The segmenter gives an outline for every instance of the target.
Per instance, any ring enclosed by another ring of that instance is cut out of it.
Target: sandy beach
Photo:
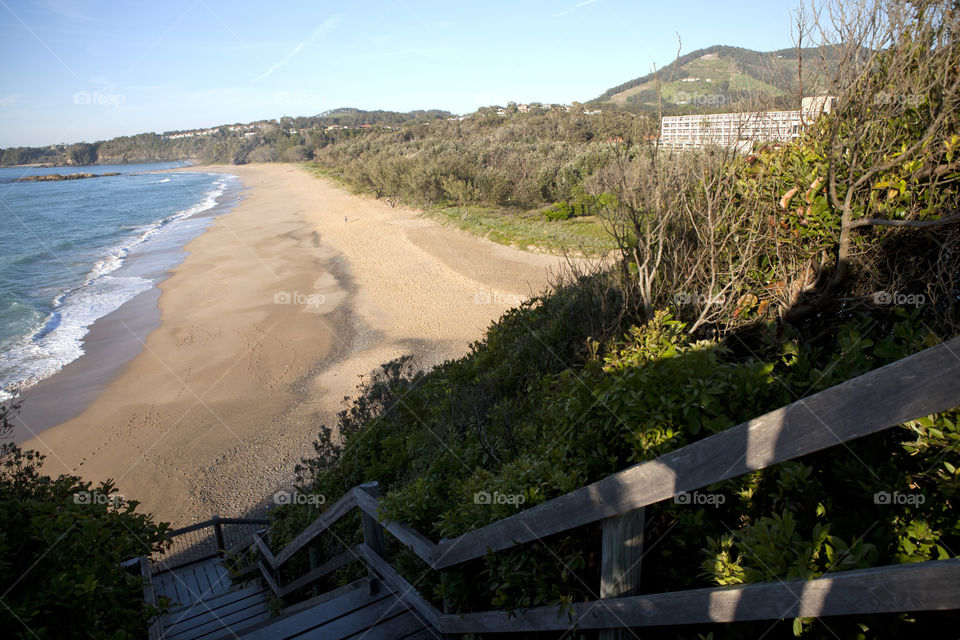
[[[160,326],[147,334],[141,349],[76,417],[43,431],[23,445],[47,453],[46,473],[76,473],[94,482],[112,477],[125,497],[141,501],[141,508],[178,527],[218,514],[230,518],[260,510],[274,490],[291,486],[294,465],[306,454],[322,423],[334,427],[336,414],[361,379],[383,362],[410,353],[422,369],[463,354],[493,320],[525,297],[545,289],[563,259],[501,246],[419,217],[415,211],[354,195],[293,165],[269,164],[191,168],[237,175],[248,189],[235,209],[216,218],[208,230],[187,245],[188,256],[159,287]],[[110,331],[138,331],[121,313],[111,320]]]

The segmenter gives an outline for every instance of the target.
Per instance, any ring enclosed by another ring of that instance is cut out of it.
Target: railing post
[[[644,509],[641,508],[604,520],[602,524],[601,578],[600,599],[638,595],[643,548],[645,516]],[[603,640],[623,640],[634,636],[626,629],[609,629],[600,631],[598,637]]]
[[[379,556],[383,557],[385,553],[385,548],[383,530],[376,518],[361,510],[361,515],[364,543]],[[379,485],[361,486],[361,489],[374,497],[379,497],[380,493]],[[372,570],[368,572],[374,580],[371,584],[374,591],[377,589],[376,584],[377,576]]]
[[[215,515],[212,518],[217,548],[217,554],[221,554],[225,550],[225,546],[223,534],[219,516]]]

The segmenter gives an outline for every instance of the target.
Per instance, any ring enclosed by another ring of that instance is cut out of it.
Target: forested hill
[[[367,111],[354,108],[338,108],[312,116],[290,117],[246,123],[226,124],[205,129],[181,130],[123,136],[100,142],[53,145],[46,147],[12,147],[0,150],[0,165],[7,166],[25,164],[78,165],[141,162],[164,160],[188,160],[204,163],[226,163],[239,164],[258,161],[298,161],[309,159],[312,149],[373,129],[389,129],[405,125],[429,122],[451,116],[449,112],[435,109],[401,112],[377,110]]]
[[[650,108],[657,104],[656,78],[659,77],[664,103],[668,105],[690,105],[694,107],[717,107],[759,96],[774,100],[788,100],[798,92],[798,50],[794,48],[763,52],[732,46],[715,45],[685,54],[657,71],[634,79],[609,89],[595,100],[602,102],[610,102],[632,109]],[[831,57],[831,50],[822,48],[802,49],[803,60],[820,62]],[[808,94],[815,90],[815,77],[804,78],[804,92]]]

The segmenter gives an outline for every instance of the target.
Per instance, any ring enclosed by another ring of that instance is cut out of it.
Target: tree
[[[96,164],[98,157],[98,144],[78,143],[71,146],[67,149],[67,160],[69,164],[80,165]]]
[[[957,183],[960,169],[956,156],[960,146],[960,6],[944,0],[922,2],[862,0],[855,5],[834,1],[821,8],[812,7],[799,27],[836,56],[836,65],[823,58],[809,62],[828,80],[827,93],[837,97],[836,109],[819,126],[829,207],[840,217],[840,229],[834,255],[835,265],[824,285],[810,292],[792,315],[802,317],[831,301],[847,277],[855,261],[867,258],[863,243],[874,244],[890,238],[889,230],[928,230],[960,223]],[[935,279],[952,278],[955,274],[940,272],[928,276]],[[951,244],[956,251],[955,233]]]

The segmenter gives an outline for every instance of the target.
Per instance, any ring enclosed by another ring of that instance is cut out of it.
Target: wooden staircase
[[[228,571],[220,564],[220,559],[214,558],[206,561],[195,563],[153,576],[152,583],[156,597],[167,597],[172,603],[170,612],[160,617],[155,626],[160,628],[158,637],[171,640],[214,640],[220,638],[234,638],[239,630],[246,628],[269,618],[268,601],[269,592],[258,581],[250,586],[232,586]]]
[[[376,482],[353,487],[282,548],[271,549],[269,529],[260,529],[232,548],[223,542],[222,524],[253,526],[254,520],[216,519],[172,532],[171,537],[212,525],[216,531],[216,550],[234,558],[233,570],[251,578],[242,586],[231,586],[219,556],[153,575],[148,558],[139,558],[146,602],[154,605],[161,594],[181,604],[154,623],[150,639],[241,638],[417,639],[476,634],[566,632],[573,628],[599,630],[899,612],[953,610],[960,608],[960,557],[838,572],[810,580],[796,579],[638,595],[629,589],[642,552],[644,507],[731,478],[847,442],[960,405],[960,339],[956,338],[651,460],[642,462],[574,491],[452,539],[434,542],[405,523],[382,519]],[[389,533],[434,571],[457,571],[457,565],[588,524],[597,526],[602,542],[600,587],[596,599],[564,606],[548,605],[517,611],[500,610],[456,613],[441,611],[391,566],[383,533]],[[286,601],[307,596],[311,585],[350,563],[360,563],[370,576],[322,595],[291,604],[276,617],[268,616],[270,597]],[[323,553],[318,538],[354,509],[360,510],[363,542],[331,556]],[[306,573],[290,576],[286,563],[296,556],[310,563]]]
[[[376,579],[365,578],[340,588],[287,608],[280,616],[239,632],[238,637],[244,640],[279,640],[317,638],[328,640],[358,639],[371,640],[415,640],[441,638],[440,634],[426,625],[421,617],[407,607],[399,597]]]
[[[284,609],[277,617],[270,617],[268,601],[271,592],[258,579],[245,586],[233,586],[228,573],[219,559],[212,559],[154,575],[152,580],[155,596],[168,598],[173,604],[171,610],[157,621],[158,633],[154,636],[166,640],[216,640],[221,639],[278,640],[316,638],[327,640],[365,639],[414,640],[441,637],[430,628],[416,612],[410,610],[396,594],[374,578],[366,578]]]

